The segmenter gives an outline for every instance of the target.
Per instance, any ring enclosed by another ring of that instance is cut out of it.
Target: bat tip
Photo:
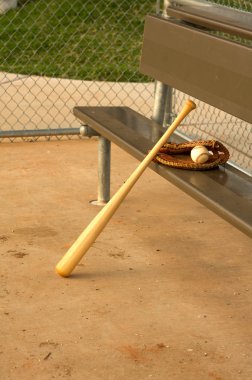
[[[69,277],[69,274],[63,271],[62,268],[61,268],[57,266],[56,266],[55,270],[57,274],[61,276],[62,277]]]

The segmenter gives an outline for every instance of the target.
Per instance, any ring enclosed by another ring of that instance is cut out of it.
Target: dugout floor
[[[0,144],[0,195],[1,199],[0,226],[0,298],[1,302],[0,317],[1,334],[0,345],[0,380],[44,380],[64,378],[78,380],[178,380],[247,380],[252,378],[252,310],[251,305],[252,283],[252,243],[250,239],[151,171],[146,171],[89,252],[70,278],[64,279],[54,274],[54,266],[83,229],[100,210],[88,202],[96,197],[97,140]],[[139,163],[114,145],[112,151],[112,194]]]

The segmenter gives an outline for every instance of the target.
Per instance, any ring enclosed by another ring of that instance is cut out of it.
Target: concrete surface
[[[0,15],[5,13],[9,10],[17,7],[17,0],[0,0]]]
[[[97,141],[93,140],[73,141],[1,144],[0,189],[1,204],[0,223],[0,253],[1,257],[0,288],[1,305],[0,318],[1,333],[0,346],[0,380],[44,380],[64,378],[78,380],[138,380],[142,379],[163,380],[247,380],[252,378],[252,315],[251,304],[252,282],[252,245],[250,239],[151,171],[146,171],[70,278],[64,279],[54,273],[55,264],[99,210],[88,202],[96,197]],[[113,145],[112,150],[112,194],[137,166],[137,161]]]
[[[79,123],[73,115],[72,112],[73,107],[77,105],[102,106],[119,106],[121,105],[128,106],[147,115],[151,115],[154,90],[154,83],[148,83],[101,82],[91,81],[74,80],[36,76],[29,76],[0,72],[0,130],[22,129],[65,128],[74,127],[78,127]]]

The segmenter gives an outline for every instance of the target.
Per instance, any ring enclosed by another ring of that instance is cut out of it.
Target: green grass
[[[0,17],[0,71],[4,71],[32,75],[40,75],[56,77],[91,80],[122,81],[143,81],[147,79],[138,72],[145,14],[155,11],[155,0],[101,0],[97,1],[91,0],[87,1],[79,0],[29,0],[22,0],[18,9],[10,11]]]
[[[8,12],[4,15],[0,15],[0,71],[4,71],[30,75],[38,75],[67,78],[91,80],[122,81],[144,81],[148,79],[138,72],[145,14],[155,12],[155,0],[58,0],[19,0],[19,8]],[[214,0],[219,4],[252,10],[251,0]]]

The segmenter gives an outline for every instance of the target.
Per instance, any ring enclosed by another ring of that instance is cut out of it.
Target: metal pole
[[[164,118],[166,105],[167,91],[168,93],[168,86],[159,81],[156,81],[155,86],[155,90],[154,101],[152,119],[157,122],[161,125],[163,126],[164,122]]]
[[[89,203],[99,206],[104,206],[110,199],[110,172],[111,150],[111,142],[104,137],[100,135],[94,130],[90,127],[86,125],[81,127],[82,129],[82,135],[90,137],[95,136],[99,136],[98,143],[98,196],[97,200],[94,200]]]
[[[98,146],[98,181],[99,179],[98,188],[98,201],[102,203],[105,203],[109,201],[110,197],[110,172],[111,150],[111,142],[105,138],[100,136]]]
[[[171,87],[159,81],[156,81],[155,86],[155,90],[153,110],[152,119],[154,120],[163,126],[166,126],[166,124],[171,124],[172,114],[172,99],[173,93]],[[162,17],[168,18],[166,10],[167,5],[167,1],[164,1],[163,8]],[[156,1],[156,12],[159,13],[160,11],[160,1]]]
[[[72,128],[52,129],[25,130],[21,130],[1,131],[0,134],[0,138],[16,138],[35,137],[48,136],[69,135],[82,135],[82,127],[80,128]]]
[[[167,86],[166,99],[165,109],[164,118],[163,122],[164,126],[169,125],[173,122],[173,116],[174,116],[172,111],[173,103],[173,88],[169,86]]]
[[[111,142],[100,135],[98,143],[98,199],[94,201],[91,201],[92,204],[100,206],[104,206],[110,199],[110,172],[111,150]]]
[[[156,14],[158,15],[160,12],[160,0],[157,0],[156,3]]]

